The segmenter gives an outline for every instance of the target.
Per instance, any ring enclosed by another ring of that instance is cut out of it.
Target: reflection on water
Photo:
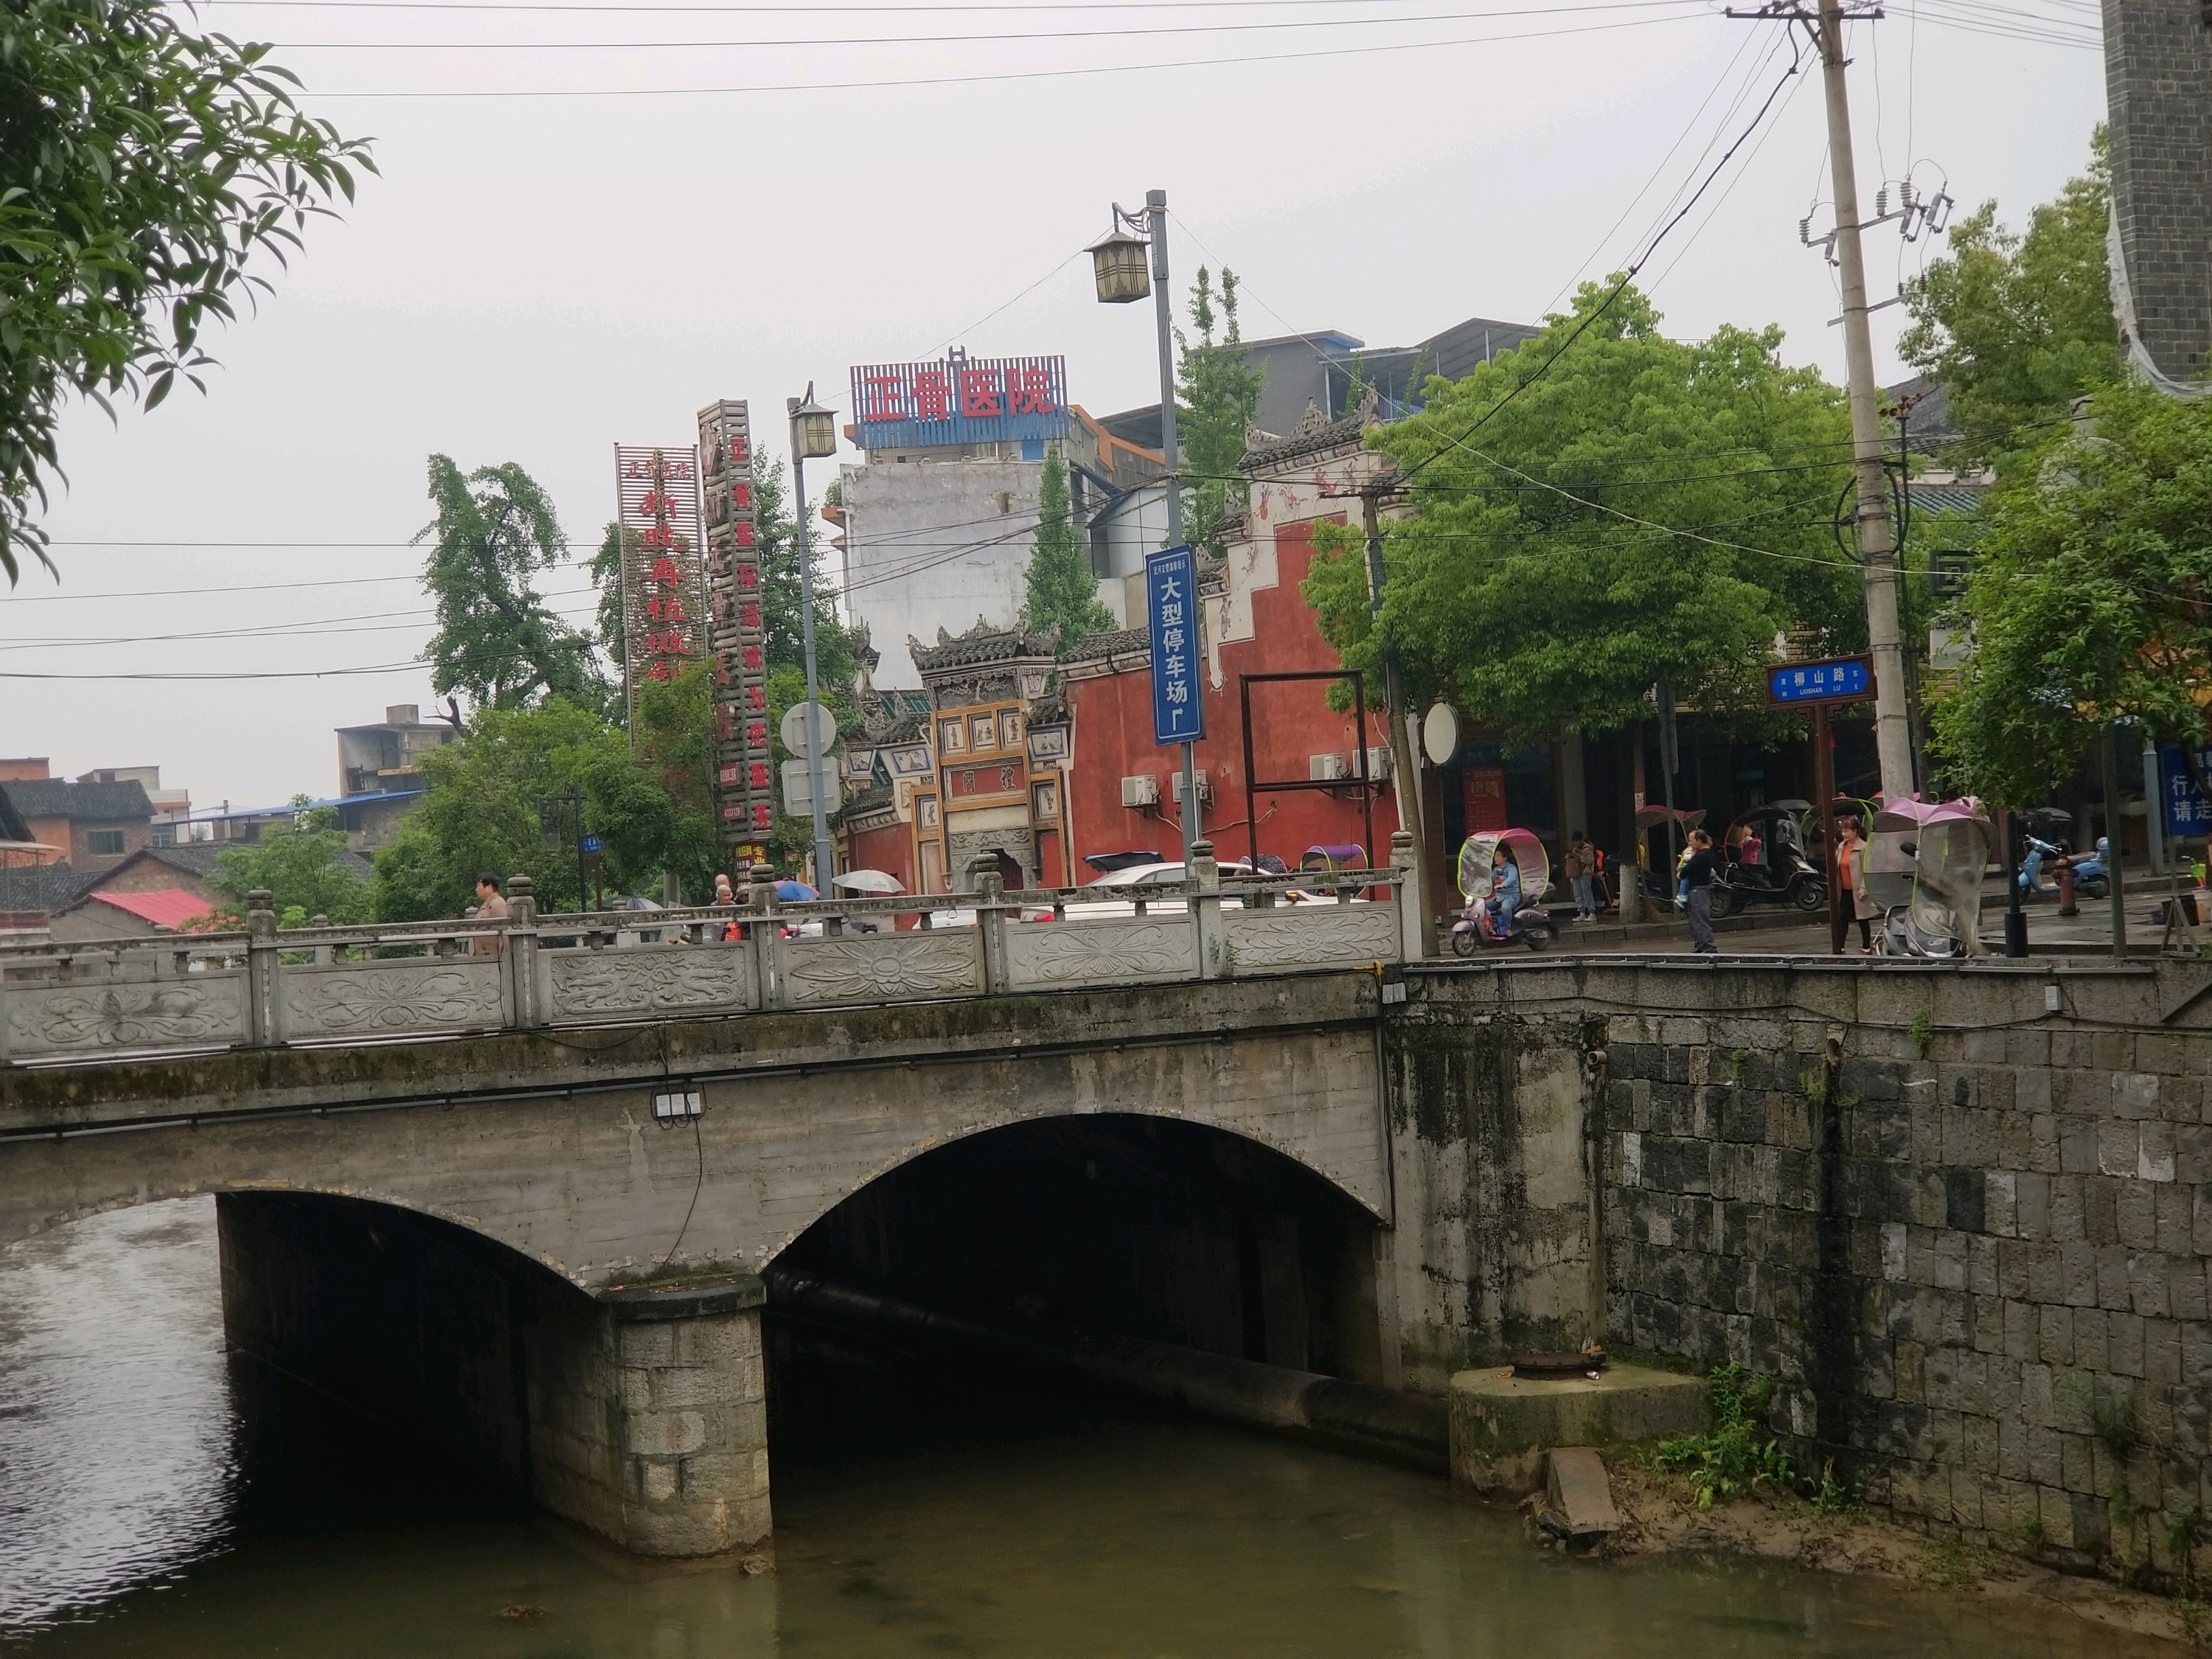
[[[319,1442],[234,1480],[208,1209],[167,1206],[82,1224],[0,1258],[0,1645],[40,1655],[388,1655],[753,1659],[928,1655],[1481,1658],[1508,1656],[2130,1656],[2167,1651],[2065,1620],[1772,1567],[1701,1562],[1598,1565],[1532,1552],[1510,1512],[1455,1501],[1438,1482],[1231,1431],[1178,1422],[1068,1414],[945,1437],[898,1455],[809,1456],[778,1444],[776,1571],[750,1578],[726,1563],[673,1566],[635,1563],[493,1495],[449,1489],[364,1442],[360,1425],[322,1424]]]

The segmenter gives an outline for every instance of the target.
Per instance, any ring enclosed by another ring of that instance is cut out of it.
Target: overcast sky
[[[426,522],[425,457],[520,464],[551,490],[570,536],[586,550],[613,510],[612,443],[690,443],[702,403],[748,398],[762,435],[781,439],[780,400],[812,381],[842,411],[849,364],[931,356],[956,341],[980,354],[1065,353],[1072,398],[1098,414],[1157,398],[1150,307],[1097,306],[1081,248],[1105,230],[1109,203],[1169,191],[1178,289],[1199,264],[1229,264],[1245,282],[1247,337],[1334,329],[1383,346],[1412,343],[1470,315],[1534,320],[1584,278],[1620,264],[1750,121],[1790,61],[1783,25],[1731,21],[1707,0],[1216,0],[1212,3],[543,6],[208,0],[206,27],[281,45],[315,112],[375,140],[380,168],[343,222],[321,224],[256,313],[221,334],[208,397],[181,392],[154,414],[71,411],[61,446],[70,480],[48,518],[61,583],[34,569],[1,605],[0,670],[66,674],[314,671],[404,663],[428,636],[410,537]],[[1850,34],[1862,197],[1907,171],[2018,220],[2081,167],[2105,97],[2088,0],[1910,0]],[[386,703],[432,702],[425,672],[214,682],[11,680],[0,753],[49,755],[58,773],[155,763],[203,809],[336,791],[335,726],[379,720]],[[1786,357],[1843,377],[1832,275],[1798,229],[1829,194],[1818,67],[1812,62],[1644,273],[1673,332],[1780,323]],[[1925,254],[1881,228],[1867,244],[1876,300]],[[546,589],[579,617],[592,603],[576,571]],[[1874,319],[1885,379],[1904,313]],[[251,628],[244,639],[153,638]]]

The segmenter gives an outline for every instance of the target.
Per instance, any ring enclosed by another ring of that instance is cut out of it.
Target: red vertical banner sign
[[[722,844],[729,856],[733,878],[743,881],[743,866],[766,860],[774,817],[773,767],[769,722],[759,550],[757,541],[748,403],[743,400],[722,400],[700,410],[698,453],[704,501],[707,584],[716,736],[715,798],[720,812]]]
[[[697,457],[692,449],[617,446],[618,533],[622,539],[624,629],[623,659],[627,708],[634,718],[639,687],[647,680],[668,680],[708,652]]]
[[[1504,830],[1510,828],[1505,801],[1505,773],[1502,768],[1471,767],[1465,770],[1463,784],[1463,802],[1466,833],[1471,834]]]

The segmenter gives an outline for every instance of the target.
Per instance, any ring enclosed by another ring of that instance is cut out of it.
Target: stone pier
[[[771,1530],[759,1279],[742,1273],[586,1294],[516,1252],[454,1224],[386,1205],[316,1194],[239,1191],[218,1198],[226,1338],[236,1355],[337,1400],[640,1555],[704,1556],[757,1545]]]

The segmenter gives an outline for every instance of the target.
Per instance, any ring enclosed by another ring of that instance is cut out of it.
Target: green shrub
[[[1763,1428],[1763,1419],[1774,1391],[1774,1382],[1733,1363],[1714,1368],[1709,1380],[1714,1427],[1709,1435],[1678,1437],[1661,1443],[1656,1455],[1660,1468],[1686,1475],[1699,1510],[1765,1490],[1787,1489],[1797,1484],[1798,1472],[1793,1457]]]

